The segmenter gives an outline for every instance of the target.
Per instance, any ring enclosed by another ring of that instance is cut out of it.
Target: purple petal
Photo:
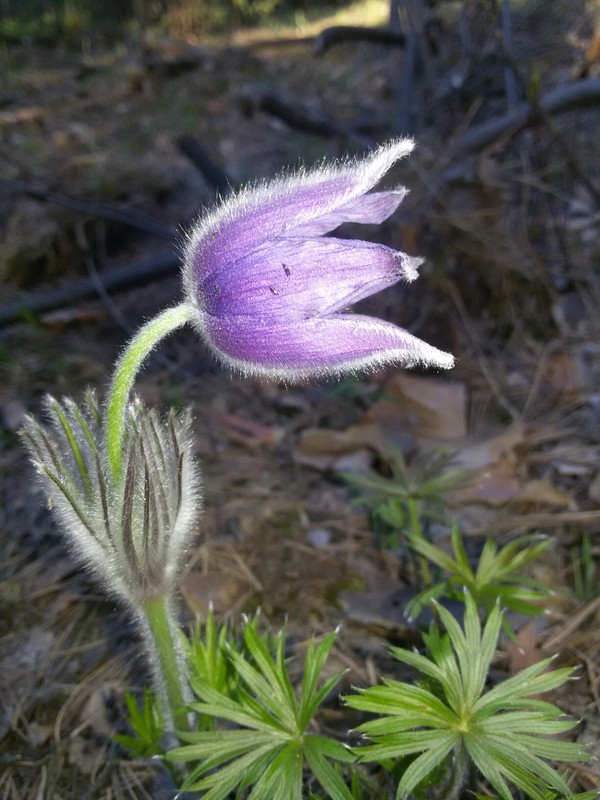
[[[346,204],[331,212],[299,226],[288,232],[289,236],[316,236],[325,234],[345,223],[380,224],[394,213],[407,193],[405,188],[393,191],[373,193],[362,196]]]
[[[411,151],[414,145],[410,139],[389,142],[364,159],[344,163],[340,166],[329,168],[318,167],[306,174],[299,173],[244,190],[235,197],[228,199],[198,223],[189,237],[184,253],[185,267],[184,274],[190,291],[194,282],[210,276],[217,267],[225,262],[234,262],[266,241],[347,205],[374,187],[397,160]]]
[[[211,348],[227,365],[244,373],[284,380],[297,380],[313,376],[345,373],[358,369],[374,368],[393,363],[405,367],[424,365],[446,369],[453,365],[454,357],[427,344],[395,325],[366,316],[354,315],[336,315],[329,318],[319,318],[279,325],[266,324],[258,327],[255,318],[217,319],[206,316],[199,328]]]
[[[282,238],[271,241],[242,258],[235,265],[225,265],[200,287],[199,308],[214,317],[240,316],[253,317],[258,321],[265,318],[274,324],[312,317],[329,315],[394,284],[401,279],[411,281],[417,277],[416,267],[422,262],[383,245],[362,241],[331,238]]]

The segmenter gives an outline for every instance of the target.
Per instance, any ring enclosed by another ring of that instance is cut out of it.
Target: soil
[[[381,466],[386,442],[395,441],[411,463],[436,446],[451,450],[460,464],[479,471],[474,485],[448,498],[450,514],[477,553],[487,535],[501,544],[522,533],[547,534],[553,545],[531,572],[554,592],[549,615],[521,628],[519,652],[504,641],[494,668],[503,676],[549,653],[558,653],[558,665],[580,664],[580,679],[551,698],[581,722],[575,734],[599,755],[600,603],[597,594],[600,522],[600,360],[597,108],[576,109],[507,134],[465,158],[451,151],[450,136],[503,112],[502,73],[493,72],[479,84],[474,85],[434,97],[427,73],[415,77],[410,118],[419,149],[390,176],[412,190],[399,212],[382,227],[347,231],[427,258],[418,283],[389,290],[365,303],[365,311],[392,321],[458,357],[457,367],[447,376],[388,370],[335,381],[284,387],[229,375],[211,359],[192,332],[179,333],[165,342],[143,371],[136,389],[149,405],[193,407],[197,455],[202,465],[204,510],[182,582],[181,616],[186,626],[204,617],[211,602],[220,616],[234,620],[260,607],[265,626],[275,629],[286,620],[290,640],[298,644],[342,625],[328,669],[350,668],[341,690],[400,673],[385,651],[387,642],[412,646],[418,633],[401,612],[416,587],[407,551],[383,539],[342,473]],[[193,134],[233,185],[274,175],[284,168],[341,156],[390,137],[398,120],[400,50],[374,43],[344,43],[316,59],[309,41],[238,35],[233,41],[208,45],[156,37],[85,55],[68,47],[10,46],[4,54],[10,67],[0,85],[0,188],[2,305],[90,276],[98,287],[115,266],[142,261],[174,244],[198,212],[213,201],[214,187],[180,150],[177,137]],[[168,779],[153,762],[130,759],[111,739],[124,728],[124,690],[140,690],[148,676],[132,624],[67,551],[16,434],[26,413],[39,414],[44,393],[77,397],[90,384],[103,393],[117,354],[140,323],[180,297],[179,273],[173,269],[160,280],[30,315],[0,329],[0,699],[0,795],[4,798],[154,798],[171,796]],[[582,48],[565,42],[560,24],[531,31],[531,19],[517,21],[516,49],[544,60],[539,91],[571,78],[581,64]],[[3,181],[19,181],[52,193],[145,214],[173,236],[170,243],[119,222],[30,196]],[[291,127],[255,103],[265,85],[297,107],[333,120],[338,131],[323,136]],[[438,76],[467,63],[456,38],[427,65]],[[597,762],[567,769],[573,791],[600,787]],[[342,732],[356,722],[332,702],[321,724]],[[448,543],[449,527],[437,530],[436,543]],[[584,12],[571,3],[573,28]],[[584,540],[592,547],[588,561],[582,556]]]

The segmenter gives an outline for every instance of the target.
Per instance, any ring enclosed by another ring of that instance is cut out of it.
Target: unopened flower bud
[[[107,590],[118,595],[138,611],[141,604],[155,597],[168,597],[174,586],[183,555],[193,530],[193,521],[200,505],[199,474],[191,453],[189,413],[178,415],[172,410],[164,420],[154,411],[147,410],[137,398],[127,408],[127,426],[124,441],[124,471],[117,484],[113,486],[103,445],[102,423],[94,395],[90,392],[81,406],[68,399],[59,402],[50,396],[45,400],[49,425],[42,425],[29,416],[21,433],[42,480],[51,503],[77,556],[101,578]]]

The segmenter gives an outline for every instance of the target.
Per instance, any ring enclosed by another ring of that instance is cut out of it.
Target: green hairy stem
[[[107,402],[105,425],[106,448],[113,485],[119,481],[123,468],[123,452],[122,443],[125,430],[125,412],[130,393],[137,374],[146,358],[158,343],[171,332],[184,325],[190,320],[193,310],[189,304],[184,303],[175,307],[169,308],[147,323],[141,328],[128,345],[116,365]]]
[[[160,701],[162,705],[163,717],[168,729],[172,727],[178,731],[189,731],[189,721],[185,707],[186,699],[185,686],[180,663],[181,649],[177,640],[178,629],[171,617],[166,597],[158,597],[144,603],[143,609],[146,617],[150,639],[147,644],[153,652],[153,664]]]

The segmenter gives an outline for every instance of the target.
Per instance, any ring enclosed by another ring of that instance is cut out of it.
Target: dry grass
[[[499,537],[531,530],[548,532],[555,544],[540,571],[560,598],[552,625],[538,635],[538,646],[582,667],[580,681],[568,685],[558,702],[583,720],[578,736],[597,745],[600,713],[599,599],[573,597],[573,559],[585,530],[591,535],[593,557],[600,558],[598,385],[600,380],[597,202],[582,177],[598,185],[597,113],[571,114],[495,144],[465,164],[452,182],[442,178],[448,159],[446,140],[432,127],[420,134],[418,156],[397,175],[412,190],[404,211],[382,234],[390,244],[428,255],[421,285],[376,299],[373,310],[458,354],[460,363],[451,378],[465,385],[469,400],[469,436],[479,441],[519,424],[525,432],[510,457],[511,479],[546,481],[569,499],[569,507],[553,508],[531,502],[486,508],[472,530]],[[17,326],[0,337],[1,370],[0,497],[0,800],[104,800],[161,797],[153,765],[128,760],[112,743],[111,736],[123,727],[123,690],[142,686],[147,677],[130,624],[71,561],[43,503],[5,411],[10,407],[37,411],[43,391],[76,394],[89,382],[102,389],[112,361],[127,336],[100,301],[73,311],[95,311],[95,320],[75,314],[64,322]],[[305,429],[347,431],[360,424],[390,375],[345,385],[286,389],[233,380],[213,367],[191,335],[170,342],[139,384],[149,403],[192,403],[196,417],[197,451],[203,465],[206,506],[185,583],[188,620],[216,599],[229,617],[262,606],[265,619],[276,626],[287,616],[290,636],[301,641],[332,628],[344,618],[340,597],[345,592],[403,586],[411,572],[396,553],[376,550],[370,525],[334,472],[307,466],[298,455]],[[394,100],[389,81],[397,62],[388,50],[342,49],[317,62],[294,48],[257,56],[216,51],[198,70],[169,80],[131,70],[120,60],[81,79],[71,65],[44,72],[42,52],[15,82],[22,94],[15,105],[39,108],[42,123],[14,119],[0,144],[0,153],[12,176],[43,180],[76,194],[125,199],[175,225],[208,199],[208,190],[172,144],[175,135],[192,129],[239,181],[272,173],[284,165],[341,153],[347,145],[291,131],[262,114],[244,117],[235,99],[239,87],[265,79],[344,120],[375,106],[385,121],[394,117]],[[408,635],[387,617],[365,623],[349,618],[334,659],[352,669],[349,681],[366,683],[388,668],[381,639]],[[29,280],[50,279],[57,263],[67,275],[82,273],[74,216],[47,209],[57,227],[54,256],[67,241],[73,258],[40,258]],[[177,278],[114,298],[130,329],[179,294]],[[153,250],[149,241],[95,230],[126,260]],[[372,2],[367,20],[359,3],[327,23],[381,22],[387,3]],[[573,772],[573,788],[596,789],[600,778],[595,764]],[[308,534],[316,528],[330,532],[327,547],[314,547]],[[448,109],[449,121],[460,126],[471,111]],[[0,206],[12,215],[19,200],[3,193]],[[329,709],[335,725],[344,726],[339,710]],[[34,227],[22,230],[23,239],[36,236]]]

